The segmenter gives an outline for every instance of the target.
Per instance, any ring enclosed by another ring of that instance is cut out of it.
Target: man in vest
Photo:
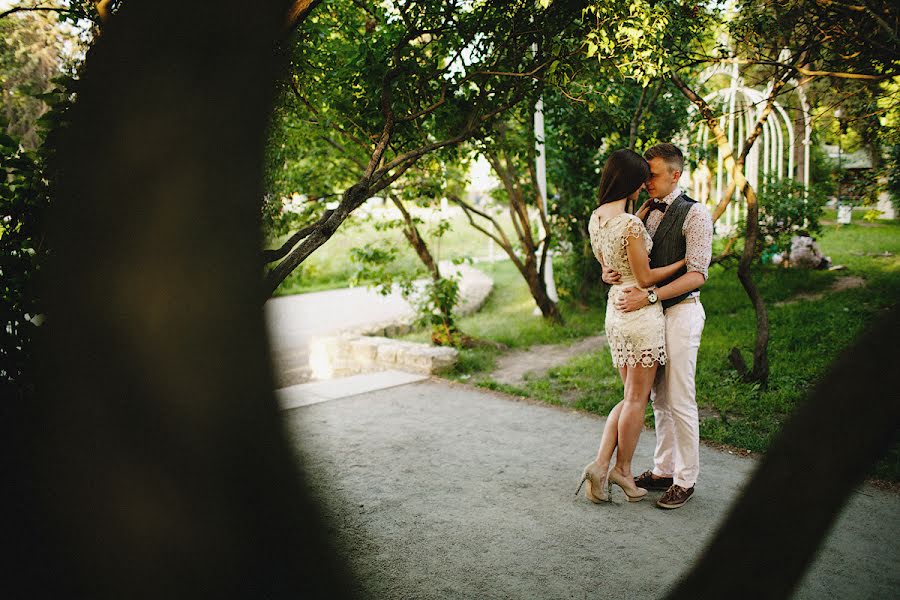
[[[636,486],[665,492],[656,504],[661,508],[672,509],[682,507],[692,495],[699,472],[699,423],[695,384],[696,360],[706,315],[699,299],[699,289],[707,279],[712,249],[712,219],[706,207],[690,198],[679,189],[678,183],[684,168],[683,154],[675,145],[664,143],[651,147],[644,155],[650,164],[651,175],[645,186],[650,196],[650,210],[645,217],[645,224],[653,240],[650,258],[652,269],[686,258],[686,266],[673,276],[647,292],[634,287],[625,290],[616,307],[629,312],[660,301],[665,311],[667,364],[659,369],[651,394],[655,419],[657,440],[653,467],[635,479]],[[619,282],[619,273],[604,267],[603,280],[611,285]]]

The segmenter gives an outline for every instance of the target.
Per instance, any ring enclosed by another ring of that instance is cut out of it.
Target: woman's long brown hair
[[[602,171],[598,193],[598,206],[625,198],[630,195],[646,182],[650,174],[649,165],[645,159],[635,152],[629,149],[620,149],[613,152],[609,157]]]

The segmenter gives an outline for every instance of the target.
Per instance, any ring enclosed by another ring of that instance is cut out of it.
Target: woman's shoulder
[[[592,212],[589,218],[588,227],[589,231],[597,230],[600,226],[600,217],[599,213],[600,209],[599,207]]]

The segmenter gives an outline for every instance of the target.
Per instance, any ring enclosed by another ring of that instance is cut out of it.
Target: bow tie
[[[651,199],[649,201],[649,209],[651,213],[654,209],[664,213],[669,205],[662,201],[658,201]]]

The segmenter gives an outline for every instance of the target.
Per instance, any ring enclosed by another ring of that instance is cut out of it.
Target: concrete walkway
[[[330,335],[359,329],[373,323],[395,320],[411,320],[413,311],[397,291],[386,297],[368,288],[358,287],[271,298],[264,306],[276,372],[282,385],[309,380],[309,367],[310,341],[315,336]]]
[[[414,318],[414,311],[397,290],[386,296],[366,287],[356,287],[270,298],[265,304],[265,315],[272,348],[272,355],[280,386],[294,385],[309,381],[311,374],[309,366],[310,344],[313,337],[353,332],[364,333],[370,328],[394,323],[410,324]],[[460,304],[456,309],[460,315],[479,309],[492,286],[492,280],[483,273],[472,267],[443,262],[439,264],[443,274],[454,273],[459,274]]]
[[[290,433],[331,522],[334,538],[356,572],[361,598],[659,598],[690,566],[753,470],[755,461],[703,447],[701,451],[702,473],[695,497],[682,509],[662,512],[649,500],[629,505],[615,487],[613,504],[596,505],[573,495],[582,467],[593,458],[603,422],[600,418],[435,380],[408,383],[381,374],[380,383],[360,376],[311,404],[302,400],[316,391],[302,386],[279,391]],[[892,598],[900,593],[900,498],[890,493],[863,486],[854,495],[795,596],[804,599]],[[634,459],[637,471],[650,465],[654,433],[645,431]]]

